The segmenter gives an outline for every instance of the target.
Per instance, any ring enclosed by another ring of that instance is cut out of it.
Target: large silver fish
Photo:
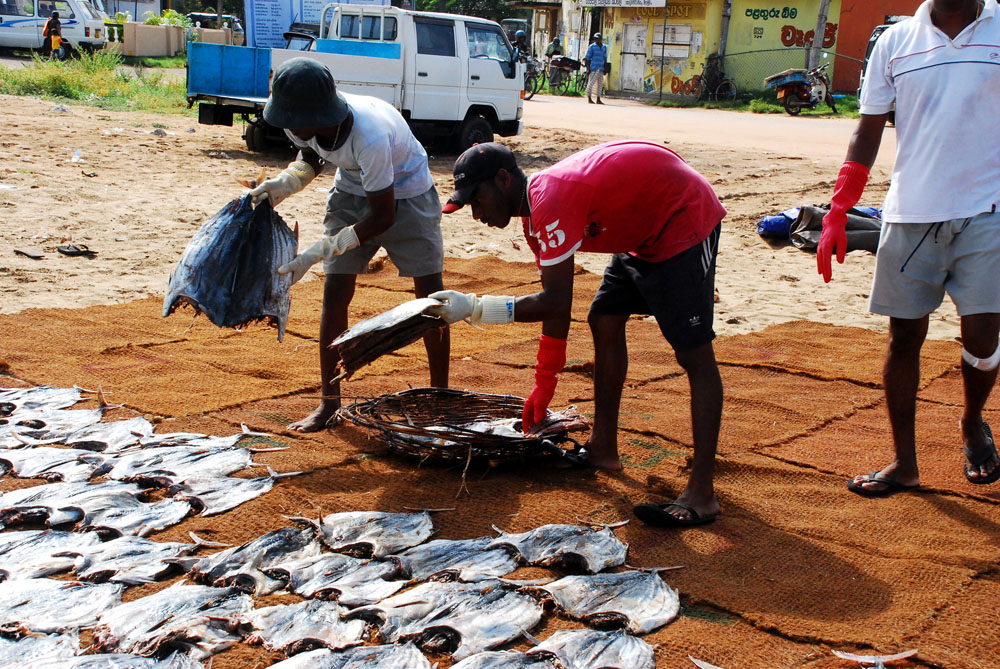
[[[319,649],[299,654],[289,659],[272,665],[272,669],[431,669],[431,665],[418,649],[410,643],[398,645],[361,646],[337,651]]]
[[[678,615],[680,605],[678,593],[667,585],[657,573],[637,571],[618,572],[583,576],[577,575],[565,577],[537,588],[549,595],[566,614],[591,626],[601,629],[625,627],[634,634],[648,633],[668,623]]]
[[[18,665],[23,669],[204,669],[204,665],[186,654],[176,652],[163,659],[159,659],[130,654],[94,654],[68,658],[38,660],[27,665]]]
[[[378,625],[380,634],[386,641],[395,642],[412,640],[427,652],[451,652],[457,660],[517,638],[524,632],[534,627],[541,620],[542,610],[537,601],[527,595],[506,590],[498,581],[483,581],[473,584],[446,582],[429,582],[388,598],[374,606],[358,608],[350,613],[350,617],[361,617]]]
[[[303,597],[337,601],[348,608],[371,605],[396,593],[406,585],[406,580],[388,580],[398,575],[398,564],[388,561],[367,560],[337,553],[318,555],[282,563],[265,571],[269,576],[287,583],[287,588]]]
[[[100,582],[110,581],[131,585],[135,585],[158,581],[177,569],[177,564],[164,562],[169,558],[186,555],[195,549],[198,545],[175,542],[158,542],[134,536],[123,536],[103,543],[75,547],[73,568],[78,578],[85,581]]]
[[[433,525],[429,513],[396,513],[373,511],[347,512],[329,514],[319,522],[306,518],[294,518],[316,528],[324,544],[335,551],[357,556],[381,558],[421,543],[433,534]]]
[[[102,473],[109,479],[139,482],[150,482],[159,485],[171,485],[189,477],[202,476],[223,476],[253,466],[252,455],[249,450],[237,447],[221,449],[193,449],[182,445],[157,448],[149,448],[132,451],[123,454],[108,463]]]
[[[153,425],[143,417],[136,417],[126,420],[96,423],[77,430],[66,436],[62,443],[69,447],[107,453],[119,453],[127,448],[138,445],[141,438],[150,436],[154,431]]]
[[[186,477],[182,481],[171,486],[170,491],[177,500],[188,502],[203,516],[220,514],[266,493],[271,490],[277,479],[297,475],[302,472],[291,472],[279,474],[269,469],[269,475],[250,479],[203,475]]]
[[[93,624],[101,613],[119,603],[124,586],[113,584],[95,584],[38,578],[0,582],[0,632],[11,634],[38,633],[59,633]]]
[[[217,588],[209,586],[176,584],[151,595],[105,610],[100,616],[93,634],[94,646],[101,650],[149,656],[162,647],[180,649],[195,659],[202,659],[233,646],[241,638],[236,629],[239,620],[253,608],[252,598],[234,588]]]
[[[590,669],[599,667],[603,669],[655,669],[654,649],[645,642],[621,630],[611,632],[591,630],[559,630],[527,654],[533,657],[557,660],[565,669]]]
[[[535,656],[519,651],[485,651],[470,656],[457,663],[452,665],[452,669],[565,669],[564,665],[552,659]]]
[[[516,552],[507,546],[491,547],[493,539],[489,538],[462,540],[434,540],[414,547],[387,558],[398,563],[403,573],[409,578],[415,581],[424,581],[432,578],[440,580],[456,580],[471,582],[504,576],[516,570],[518,566]]]
[[[98,423],[103,415],[103,409],[84,410],[80,409],[53,409],[41,411],[19,411],[6,418],[0,418],[0,448],[19,448],[28,443],[43,442],[58,443],[74,432],[88,426]]]
[[[609,526],[596,531],[589,527],[559,524],[547,524],[520,534],[508,534],[494,527],[502,535],[493,541],[493,546],[512,546],[528,564],[539,566],[559,566],[569,570],[596,573],[625,563],[627,546],[617,539]]]
[[[129,536],[141,537],[180,523],[193,509],[185,502],[168,499],[150,503],[140,501],[134,497],[125,495],[117,498],[114,505],[89,507],[79,525],[80,529],[97,531],[106,537]]]
[[[87,481],[98,465],[94,463],[79,462],[80,456],[93,456],[91,452],[86,450],[45,446],[39,446],[31,448],[0,451],[0,472],[9,473],[21,478],[42,478],[53,481]]]
[[[232,586],[242,591],[259,595],[269,594],[282,588],[284,583],[268,577],[264,571],[281,563],[320,554],[321,547],[310,530],[291,528],[283,528],[264,535],[242,545],[200,558],[178,558],[170,561],[180,564],[190,571],[193,577],[198,581],[220,587]]]
[[[74,558],[69,552],[97,546],[102,542],[96,532],[74,533],[49,530],[25,530],[0,533],[0,580],[11,580],[40,577],[67,571],[73,568]]]
[[[283,651],[291,655],[321,647],[337,649],[358,645],[364,641],[367,624],[361,620],[342,620],[341,616],[346,610],[334,602],[312,600],[289,605],[279,605],[256,609],[244,619],[255,630],[246,637],[247,643],[260,644],[271,651]]]
[[[43,385],[38,387],[6,389],[0,388],[0,417],[10,416],[16,411],[36,411],[67,408],[80,401],[82,397],[82,389],[76,387],[72,388],[57,388]]]
[[[6,667],[12,669],[16,667],[36,667],[35,663],[44,660],[65,660],[74,656],[79,652],[79,636],[74,632],[69,633],[52,635],[31,635],[15,640],[0,637],[0,667]]]
[[[53,526],[80,522],[89,510],[99,510],[133,505],[136,497],[142,493],[140,488],[132,484],[109,481],[99,483],[77,482],[63,482],[47,484],[11,491],[0,496],[0,524],[7,527],[19,524],[45,524]]]

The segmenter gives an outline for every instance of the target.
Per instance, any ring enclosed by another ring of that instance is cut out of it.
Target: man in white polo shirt
[[[380,247],[384,247],[401,276],[413,277],[415,293],[419,298],[442,289],[443,259],[440,201],[429,170],[427,155],[397,110],[378,98],[337,93],[331,71],[315,60],[298,57],[283,63],[274,73],[271,95],[262,115],[269,124],[284,129],[289,140],[299,149],[297,159],[276,178],[266,181],[251,191],[255,204],[266,197],[275,205],[302,189],[328,165],[336,167],[336,178],[328,196],[324,237],[277,271],[292,274],[294,283],[313,265],[321,260],[326,274],[320,332],[321,402],[309,416],[288,426],[291,431],[313,432],[323,429],[340,406],[340,383],[332,381],[338,357],[328,346],[347,327],[348,309],[354,294],[357,274],[366,272],[369,261]],[[424,335],[429,362],[431,386],[448,387],[449,342],[447,327]]]
[[[982,410],[995,382],[1000,361],[1000,211],[1000,144],[997,140],[997,111],[1000,107],[1000,22],[997,0],[926,0],[912,18],[894,25],[881,35],[871,56],[860,101],[861,117],[835,188],[817,254],[819,271],[829,282],[833,253],[842,264],[846,248],[846,210],[858,202],[877,154],[888,113],[895,106],[897,149],[894,169],[883,212],[884,221],[869,306],[872,312],[890,316],[890,338],[884,369],[884,382],[895,453],[893,461],[881,470],[856,477],[847,484],[851,491],[867,497],[881,497],[919,487],[915,445],[915,420],[920,350],[927,333],[929,315],[940,305],[946,291],[956,305],[961,322],[965,406],[960,425],[964,441],[964,473],[969,482],[980,486],[1000,479],[1000,460]]]

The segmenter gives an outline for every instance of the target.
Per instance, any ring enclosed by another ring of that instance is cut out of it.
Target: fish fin
[[[99,410],[103,412],[103,411],[111,409],[120,408],[125,405],[121,404],[111,404],[107,402],[101,385],[100,384],[97,391],[97,399],[99,403]]]
[[[259,448],[252,448],[246,449],[253,453],[260,453],[281,451],[290,449],[290,446],[281,446],[283,447]]]
[[[292,516],[282,515],[286,520],[297,521],[301,523],[305,523],[312,527],[318,531],[322,532],[322,516],[314,520],[310,518],[299,516]]]
[[[536,646],[541,644],[540,640],[533,636],[525,630],[521,630],[521,635],[523,636]]]
[[[271,477],[275,479],[289,477],[302,474],[303,472],[299,471],[280,473],[273,470],[270,466],[266,466],[268,473]]]
[[[294,238],[295,236],[296,244],[299,240],[299,223],[296,221],[294,229]]]
[[[248,436],[271,436],[271,433],[262,432],[258,432],[250,430],[244,423],[241,423],[242,434]]]
[[[418,511],[426,513],[440,512],[449,511],[453,511],[457,509],[455,507],[447,508],[425,508],[404,506],[403,509],[413,511]]]
[[[688,659],[693,663],[700,669],[722,669],[722,668],[704,661],[697,659],[688,654]]]
[[[211,547],[229,547],[233,544],[229,544],[220,542],[215,542],[203,539],[199,537],[192,531],[188,533],[192,539],[198,546]]]
[[[658,573],[662,571],[667,571],[681,569],[686,566],[682,565],[661,567],[643,567],[633,566],[626,563],[623,565],[629,569],[642,572],[654,573]]]
[[[492,529],[498,533],[502,536],[508,533],[498,527],[494,524],[491,524]]]
[[[866,664],[876,664],[880,665],[885,663],[907,658],[917,654],[917,649],[912,649],[891,655],[859,655],[831,649],[831,652],[839,658]]]

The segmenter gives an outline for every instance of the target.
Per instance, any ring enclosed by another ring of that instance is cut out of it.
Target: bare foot
[[[904,488],[915,487],[919,485],[919,474],[915,469],[910,471],[895,462],[877,472],[877,478],[887,479],[896,483],[897,487]],[[861,474],[853,478],[853,483],[857,486],[874,493],[886,491],[891,487],[885,483],[871,480],[870,474]]]
[[[320,431],[325,428],[339,407],[333,406],[326,403],[321,403],[313,412],[301,420],[293,423],[287,426],[288,431],[308,433]]]
[[[596,104],[602,105],[604,104],[599,97],[596,102]]]
[[[590,104],[594,104],[593,100],[588,97],[587,103],[588,102]]]
[[[617,445],[614,441],[611,447],[600,447],[589,441],[582,447],[586,452],[586,461],[588,466],[592,468],[608,471],[621,471],[623,468],[618,452]]]

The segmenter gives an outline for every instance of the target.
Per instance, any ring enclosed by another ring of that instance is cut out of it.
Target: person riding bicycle
[[[556,37],[551,42],[546,49],[545,54],[550,80],[557,69],[552,63],[552,59],[558,56],[562,56],[563,52],[562,47],[560,42],[560,38]]]

